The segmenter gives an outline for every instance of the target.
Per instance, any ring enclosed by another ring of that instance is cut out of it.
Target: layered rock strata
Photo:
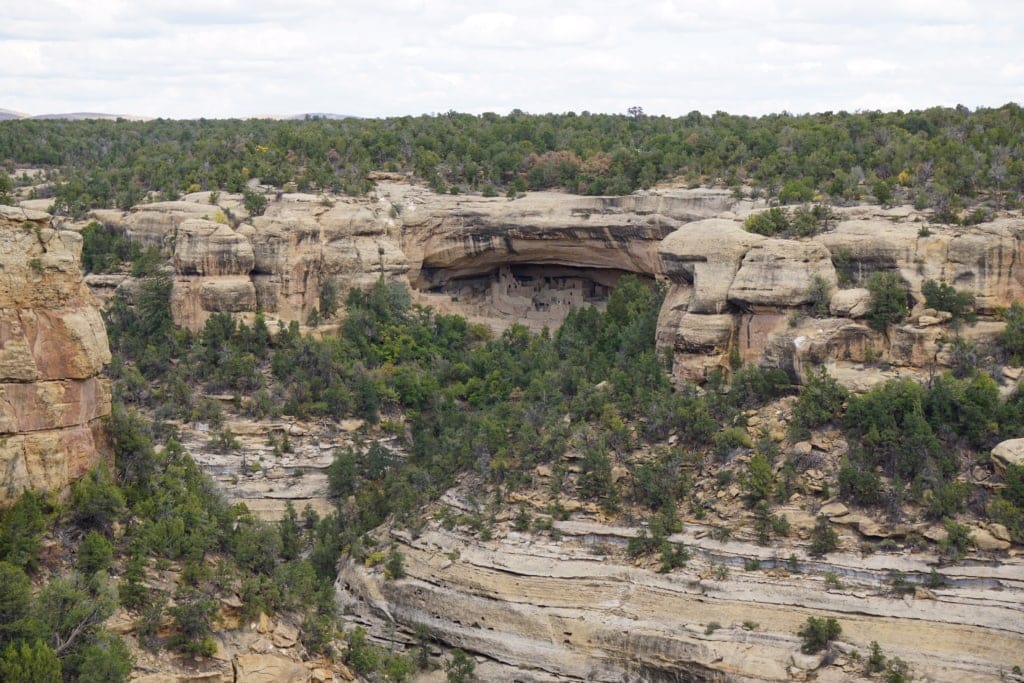
[[[864,362],[883,361],[895,367],[926,371],[948,364],[948,339],[957,334],[973,341],[992,342],[1003,327],[992,314],[1024,297],[1022,242],[1024,220],[1007,217],[975,227],[931,226],[924,230],[924,217],[905,208],[889,210],[859,207],[838,210],[836,226],[811,239],[775,239],[745,232],[740,218],[716,218],[683,225],[660,244],[661,267],[670,284],[658,327],[658,346],[674,351],[676,376],[701,382],[713,367],[726,367],[729,353],[745,361],[786,368],[796,381],[804,381],[807,367],[823,363],[835,367],[838,374]],[[895,272],[907,287],[910,318],[882,333],[869,328],[865,319],[870,309],[870,294],[863,286],[874,272]],[[948,313],[927,309],[921,286],[931,278],[972,294],[982,321],[950,330]]]
[[[25,490],[63,490],[100,460],[100,419],[110,412],[109,385],[99,374],[110,357],[104,325],[96,301],[84,283],[80,270],[81,237],[76,232],[51,229],[49,215],[40,212],[0,206],[0,507],[10,503]]]
[[[175,272],[172,310],[177,324],[199,330],[212,312],[250,313],[259,310],[272,317],[303,322],[316,307],[327,280],[333,281],[342,299],[350,287],[369,287],[379,278],[407,283],[424,294],[423,302],[450,311],[497,320],[557,325],[572,306],[601,302],[623,272],[655,277],[662,271],[657,246],[664,237],[687,221],[731,210],[738,203],[728,192],[712,190],[676,190],[617,198],[581,197],[556,193],[531,193],[519,199],[440,195],[415,185],[387,180],[368,198],[343,198],[281,193],[270,201],[264,214],[241,223],[227,220],[228,213],[241,218],[237,196],[225,195],[213,206],[205,194],[189,195],[185,201],[156,203],[135,207],[129,212],[95,211],[96,218],[147,246],[160,246],[170,253]],[[111,278],[92,278],[96,287],[110,289]]]
[[[370,286],[379,278],[410,284],[418,302],[500,328],[517,321],[537,328],[558,326],[571,307],[602,304],[623,273],[668,280],[669,287],[658,327],[658,346],[673,351],[676,377],[702,382],[715,367],[727,368],[729,357],[786,368],[795,381],[803,381],[808,367],[823,363],[858,387],[885,376],[864,365],[879,360],[912,373],[943,367],[950,357],[947,340],[953,336],[990,343],[1002,329],[995,312],[1024,296],[1021,243],[1024,221],[1009,216],[973,227],[929,225],[925,216],[905,206],[892,209],[864,206],[836,209],[828,230],[810,239],[777,239],[745,232],[742,219],[759,206],[720,190],[663,189],[621,197],[585,197],[547,192],[530,193],[517,199],[440,194],[394,179],[382,180],[370,197],[340,198],[282,193],[271,200],[264,215],[229,226],[225,215],[242,216],[238,196],[225,196],[212,206],[206,194],[189,195],[187,201],[149,204],[126,213],[99,211],[96,216],[146,244],[161,244],[171,251],[175,272],[172,308],[177,323],[198,330],[213,312],[249,314],[261,309],[270,318],[305,322],[328,282],[334,283],[341,301],[349,288]],[[896,273],[908,288],[911,317],[882,334],[865,324],[870,307],[867,279],[876,271]],[[973,294],[981,322],[951,330],[948,315],[925,308],[922,284],[932,278]],[[99,291],[132,283],[93,277]]]
[[[337,584],[340,603],[383,642],[412,643],[407,630],[423,623],[438,640],[488,657],[488,681],[544,681],[565,680],[726,681],[853,680],[862,676],[863,662],[850,655],[855,650],[866,656],[872,640],[881,644],[886,654],[905,659],[920,680],[989,681],[1018,664],[1024,637],[1022,566],[1018,557],[998,564],[971,563],[938,569],[945,586],[926,590],[923,585],[937,565],[936,556],[836,553],[816,561],[799,548],[772,549],[741,541],[714,542],[698,524],[669,539],[687,545],[694,555],[685,568],[665,575],[625,560],[624,545],[639,529],[614,527],[591,520],[555,522],[560,539],[507,530],[488,543],[432,523],[416,539],[393,531],[388,538],[404,556],[405,578],[387,581],[381,569],[345,559]],[[843,632],[830,657],[802,655],[797,632],[809,616],[837,618]],[[898,571],[910,585],[908,592],[892,592],[891,574]]]

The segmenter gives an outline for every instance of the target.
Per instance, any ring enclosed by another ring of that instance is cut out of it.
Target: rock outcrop
[[[237,196],[225,195],[212,206],[207,195],[191,195],[184,201],[154,203],[134,208],[130,212],[96,211],[95,217],[147,246],[158,246],[170,252],[175,274],[171,309],[176,323],[193,330],[201,329],[209,315],[216,312],[251,313],[260,310],[277,319],[305,321],[312,310],[318,308],[320,293],[326,280],[334,280],[341,300],[350,287],[367,287],[382,276],[390,280],[401,279],[407,269],[405,256],[388,232],[394,225],[383,205],[368,199],[333,199],[301,194],[281,194],[269,203],[265,213],[239,225],[237,219],[244,216]],[[228,223],[227,214],[237,217],[235,227]]]
[[[625,559],[624,546],[639,530],[608,525],[576,516],[572,521],[554,523],[559,539],[500,526],[493,540],[484,542],[431,521],[415,538],[392,530],[388,539],[404,555],[405,578],[386,581],[382,569],[345,559],[336,585],[341,606],[383,642],[412,646],[412,626],[423,623],[439,641],[488,657],[487,681],[591,680],[728,681],[848,680],[861,674],[864,664],[846,656],[854,650],[867,654],[872,640],[911,664],[915,678],[933,680],[987,681],[1014,666],[1024,639],[1018,600],[1023,590],[1020,560],[941,568],[944,588],[921,589],[921,599],[891,593],[890,572],[900,572],[912,586],[929,578],[937,558],[929,555],[835,553],[822,560],[811,559],[801,548],[766,548],[742,540],[714,541],[699,524],[669,539],[686,545],[694,555],[685,568],[664,575]],[[842,628],[841,641],[830,658],[802,656],[797,632],[809,616],[837,618]],[[841,579],[829,587],[827,575]],[[445,502],[459,504],[451,493]]]
[[[0,206],[0,507],[11,502],[24,490],[63,490],[100,460],[99,420],[110,412],[109,385],[99,374],[110,358],[105,329],[96,301],[84,283],[80,270],[81,237],[75,232],[51,229],[49,214]]]
[[[234,675],[234,680],[239,682],[254,683],[306,683],[311,680],[311,673],[301,664],[281,656],[272,654],[240,654],[233,659]]]
[[[889,210],[861,206],[838,210],[835,226],[811,239],[775,239],[745,232],[740,218],[716,218],[683,225],[662,241],[659,252],[670,287],[659,323],[658,345],[674,351],[676,376],[701,382],[712,368],[725,366],[728,353],[745,361],[785,368],[796,381],[804,381],[806,368],[819,363],[838,367],[837,375],[851,369],[844,365],[880,361],[915,372],[949,363],[945,341],[952,337],[949,313],[927,309],[921,285],[932,278],[975,296],[977,314],[986,317],[1024,297],[1024,268],[1022,264],[1024,220],[1006,217],[975,227],[933,226],[923,229],[925,217],[905,207]],[[907,287],[910,318],[881,334],[869,328],[865,320],[870,308],[870,295],[865,285],[872,272],[895,272]],[[990,318],[957,329],[959,336],[984,344],[993,342],[1003,326]]]
[[[887,210],[867,205],[838,209],[828,230],[811,239],[776,239],[746,232],[741,219],[757,207],[722,190],[661,189],[622,197],[584,197],[551,192],[530,193],[517,199],[437,194],[423,187],[388,177],[366,198],[346,198],[280,193],[269,202],[265,214],[243,222],[239,196],[223,195],[214,206],[206,194],[189,195],[185,201],[148,204],[126,213],[99,210],[95,216],[140,241],[170,249],[175,270],[172,310],[177,323],[198,330],[213,312],[252,313],[260,309],[270,318],[305,322],[330,281],[342,302],[349,288],[370,286],[379,278],[410,284],[418,302],[501,329],[516,321],[536,328],[557,326],[572,307],[602,304],[623,274],[668,280],[669,287],[658,325],[658,346],[673,351],[675,376],[701,382],[714,367],[726,367],[728,356],[785,368],[800,382],[808,366],[825,363],[838,375],[856,373],[855,365],[874,360],[912,371],[948,364],[949,314],[925,309],[922,284],[932,278],[973,294],[981,321],[958,329],[959,336],[983,344],[993,341],[1001,329],[996,310],[1024,297],[1024,272],[1021,267],[1024,220],[1007,216],[973,227],[927,225],[925,216],[905,206]],[[881,334],[866,325],[871,300],[865,285],[872,272],[895,272],[907,286],[911,317]],[[118,284],[112,278],[91,278],[104,293]]]
[[[1002,441],[992,449],[991,454],[994,462],[999,469],[1005,470],[1008,465],[1024,467],[1024,439],[1019,438]]]
[[[238,196],[223,195],[211,206],[208,195],[191,195],[183,201],[146,204],[124,213],[100,209],[95,217],[143,244],[171,251],[175,274],[172,309],[177,324],[199,330],[213,312],[249,313],[259,310],[272,317],[303,322],[317,306],[326,281],[333,281],[342,301],[350,287],[369,287],[379,278],[410,283],[428,305],[501,324],[518,321],[556,326],[572,306],[601,303],[622,273],[633,273],[652,278],[661,274],[658,243],[685,222],[731,210],[738,202],[728,192],[716,190],[671,190],[616,198],[579,196],[542,192],[515,199],[440,195],[416,185],[387,180],[367,198],[344,198],[282,193],[269,202],[264,214],[239,224]],[[92,278],[97,287],[110,287],[110,279]]]

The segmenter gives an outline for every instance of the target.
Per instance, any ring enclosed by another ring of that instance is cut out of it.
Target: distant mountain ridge
[[[98,120],[113,120],[122,119],[134,121],[146,121],[153,120],[153,117],[97,112],[76,112],[54,113],[34,115],[14,110],[0,108],[0,121],[5,120],[35,119],[40,120],[69,120],[73,121],[93,119]],[[291,115],[262,114],[243,118],[287,120],[322,119],[340,120],[353,117],[349,115],[326,112],[308,112]]]
[[[149,120],[153,117],[146,117],[118,114],[114,114],[98,112],[78,112],[52,113],[35,115],[8,109],[0,109],[0,120],[30,119],[47,120],[85,120],[89,119],[108,120],[114,120],[121,119],[141,121]]]

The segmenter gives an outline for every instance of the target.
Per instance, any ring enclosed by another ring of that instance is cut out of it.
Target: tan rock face
[[[832,291],[838,282],[830,251],[818,243],[771,239],[752,247],[745,253],[741,266],[728,289],[728,301],[745,308],[777,310],[778,307],[792,307],[810,303],[809,293],[815,279],[819,279]]]
[[[111,411],[108,382],[97,375],[110,358],[105,329],[94,298],[84,284],[79,268],[81,241],[79,234],[50,229],[48,215],[0,206],[0,506],[11,503],[24,489],[63,490],[99,461],[99,420]]]
[[[993,460],[997,467],[1004,469],[1009,465],[1024,466],[1024,439],[1019,438],[1002,441],[992,449],[991,453]]]
[[[411,284],[419,303],[501,328],[513,322],[556,328],[571,307],[602,303],[624,273],[667,279],[669,287],[657,329],[657,346],[674,351],[676,377],[701,380],[712,367],[725,367],[728,354],[738,353],[743,362],[785,367],[798,382],[809,364],[861,363],[873,359],[908,369],[948,365],[949,320],[925,308],[921,285],[932,278],[974,293],[982,318],[1024,296],[1021,241],[1024,221],[1009,217],[969,228],[932,225],[922,236],[923,217],[908,207],[888,210],[865,206],[837,209],[837,222],[829,231],[808,239],[775,239],[745,232],[741,218],[754,206],[717,190],[661,190],[614,198],[539,192],[517,199],[440,195],[423,187],[386,178],[364,198],[330,198],[290,193],[271,198],[265,214],[235,228],[210,220],[220,209],[199,194],[190,201],[146,205],[124,214],[96,212],[105,221],[148,243],[173,245],[176,274],[171,306],[177,323],[195,330],[214,312],[250,313],[260,310],[278,319],[306,321],[327,281],[336,285],[342,302],[351,287],[369,288],[379,278]],[[871,305],[865,285],[872,272],[896,272],[907,286],[912,317],[881,335],[862,323]],[[66,295],[39,276],[32,290],[10,284],[0,273],[0,291],[20,288],[21,295],[46,300]],[[1002,323],[985,319],[957,331],[962,337],[982,342],[994,339]],[[0,363],[21,367],[30,347],[13,343],[0,351]],[[30,332],[32,321],[0,318],[0,338],[24,327]],[[237,195],[220,199],[224,210],[240,216]],[[811,319],[822,307],[827,304],[829,318]],[[76,320],[86,337],[91,326]]]
[[[311,677],[310,672],[302,665],[279,655],[267,654],[241,654],[234,657],[233,664],[236,681],[244,681],[248,683],[307,683]]]
[[[581,519],[554,523],[561,534],[558,541],[532,533],[499,532],[485,543],[432,522],[413,539],[399,532],[381,540],[396,544],[405,559],[406,578],[386,581],[381,568],[345,559],[336,584],[338,604],[377,637],[415,647],[411,632],[415,624],[426,624],[437,641],[488,657],[502,667],[486,672],[488,681],[563,680],[619,681],[639,675],[645,680],[794,681],[793,661],[810,670],[817,665],[800,656],[800,639],[795,635],[809,616],[837,618],[846,648],[866,652],[872,641],[884,642],[887,654],[909,661],[916,678],[986,682],[1013,664],[1024,639],[1024,629],[1017,610],[1019,559],[981,568],[968,565],[942,568],[943,577],[971,589],[943,588],[914,600],[893,599],[884,588],[893,569],[904,572],[916,585],[934,568],[934,556],[865,555],[838,552],[818,561],[791,547],[762,548],[751,541],[716,542],[691,523],[671,541],[685,543],[694,555],[684,568],[663,575],[636,565],[623,554],[626,543],[638,530]],[[835,518],[860,534],[883,537],[886,533],[861,514]],[[790,507],[779,511],[794,523],[794,531],[813,528],[816,518],[806,511]],[[814,673],[824,680],[848,680],[839,669],[824,665]],[[843,578],[845,589],[822,590],[822,581],[830,572]],[[764,572],[743,572],[736,567],[742,558],[758,559]],[[724,559],[735,567],[729,576],[716,576],[713,567]],[[793,550],[801,573],[782,572]]]
[[[182,222],[177,231],[173,261],[176,272],[181,275],[215,276],[234,275],[247,275],[252,271],[254,264],[254,254],[252,246],[247,238],[233,230],[230,226],[202,219],[192,219]]]
[[[96,216],[146,244],[174,245],[173,260],[176,275],[172,303],[176,323],[198,330],[213,311],[252,312],[258,309],[281,319],[303,321],[317,305],[324,282],[333,281],[343,300],[350,287],[370,287],[381,276],[425,291],[470,278],[497,278],[500,270],[519,265],[533,270],[521,276],[534,283],[550,277],[553,290],[525,297],[525,305],[545,324],[558,325],[569,306],[598,301],[624,272],[654,277],[661,272],[657,243],[682,223],[730,209],[737,203],[727,192],[709,190],[654,193],[617,198],[583,197],[554,193],[532,193],[517,200],[436,194],[422,187],[390,181],[380,183],[374,197],[324,199],[313,195],[285,194],[270,201],[265,214],[235,228],[210,220],[219,207],[191,201],[150,204],[122,215],[102,210]],[[512,320],[525,316],[514,296],[500,314]],[[237,203],[237,198],[225,195],[220,202]]]
[[[910,370],[946,366],[950,361],[946,340],[952,336],[948,314],[925,308],[921,285],[933,278],[975,295],[978,311],[983,317],[1024,297],[1024,274],[1021,270],[1021,236],[1024,224],[1019,218],[1004,218],[972,228],[930,226],[927,235],[920,235],[923,218],[908,208],[888,211],[863,206],[840,210],[835,228],[807,240],[770,239],[744,232],[740,218],[717,218],[685,224],[662,241],[659,250],[663,272],[672,282],[658,328],[658,346],[675,350],[674,372],[678,378],[698,379],[709,367],[724,366],[727,353],[737,352],[743,361],[784,368],[799,382],[810,365],[847,363],[842,372],[850,387],[872,384],[856,381],[854,364],[876,359]],[[864,285],[872,274],[879,271],[897,273],[907,288],[912,310],[906,324],[893,326],[883,335],[860,322],[870,312],[870,295]],[[983,320],[956,331],[963,337],[983,343],[992,343],[1001,328],[998,321]],[[832,318],[810,319],[811,288],[815,281],[829,291],[828,308]],[[734,319],[731,328],[723,317]]]

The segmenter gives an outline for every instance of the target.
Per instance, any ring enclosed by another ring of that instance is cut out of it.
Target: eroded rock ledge
[[[25,489],[63,490],[99,461],[99,420],[110,412],[109,382],[98,375],[110,358],[105,329],[95,299],[84,283],[80,270],[81,237],[76,232],[52,229],[49,214],[0,206],[0,507],[10,503]]]
[[[438,195],[422,186],[386,180],[368,198],[344,198],[285,193],[273,198],[263,215],[232,227],[226,216],[245,217],[237,197],[226,195],[211,205],[207,194],[190,195],[185,201],[144,204],[126,212],[95,210],[96,218],[144,245],[161,246],[171,253],[175,274],[172,308],[177,324],[197,330],[215,312],[250,313],[260,310],[275,318],[305,322],[327,281],[335,283],[342,298],[351,287],[368,287],[380,277],[409,284],[428,305],[503,325],[519,320],[537,326],[559,324],[572,305],[601,302],[622,273],[632,273],[652,278],[662,273],[657,247],[664,237],[687,222],[733,210],[739,202],[723,190],[671,190],[621,197],[584,197],[547,192],[531,193],[520,199]],[[122,283],[108,278],[92,278],[97,287],[110,289]],[[524,292],[497,291],[502,282],[519,282]]]
[[[836,210],[835,226],[811,239],[776,239],[746,232],[739,217],[706,219],[681,226],[660,244],[662,271],[671,283],[658,325],[659,347],[673,350],[676,376],[702,382],[711,369],[726,366],[730,352],[744,361],[787,369],[795,380],[803,382],[808,366],[824,364],[857,390],[873,379],[869,371],[854,377],[866,362],[880,361],[913,372],[948,365],[949,355],[943,339],[953,336],[947,314],[926,308],[922,285],[929,279],[947,283],[974,295],[980,320],[955,331],[967,340],[993,342],[1003,326],[992,317],[997,310],[1024,298],[1022,255],[1024,220],[1008,216],[974,227],[928,225],[926,216],[904,206],[893,209],[861,206]],[[908,288],[910,318],[881,334],[865,323],[869,308],[866,280],[873,272],[895,272]],[[812,312],[813,286],[823,289],[826,299],[817,305],[827,310]]]
[[[926,680],[989,681],[1018,663],[1024,640],[1024,567],[1018,557],[995,565],[972,563],[938,569],[949,586],[896,596],[887,588],[891,571],[903,572],[908,582],[921,584],[938,562],[934,555],[833,554],[822,560],[811,560],[801,547],[765,548],[740,541],[713,541],[704,528],[693,524],[670,540],[686,543],[694,555],[685,568],[663,575],[625,560],[623,548],[638,529],[607,526],[592,519],[554,523],[559,538],[500,530],[495,540],[484,542],[432,522],[416,539],[395,531],[383,537],[405,555],[406,578],[386,581],[381,570],[346,559],[337,583],[341,604],[382,641],[412,642],[405,630],[424,623],[441,642],[487,656],[487,681],[540,681],[569,680],[728,681],[851,680],[864,668],[848,655],[854,650],[867,654],[871,640],[910,663],[916,678]],[[801,654],[796,632],[808,616],[836,617],[844,629],[835,662]],[[826,571],[842,578],[843,588],[827,588],[824,579]],[[759,561],[759,569],[744,571],[744,562]]]
[[[237,196],[225,195],[211,206],[208,194],[189,195],[185,201],[141,205],[128,212],[95,211],[97,218],[145,244],[160,244],[171,252],[175,275],[171,306],[177,323],[197,331],[213,312],[251,314],[260,309],[270,318],[305,322],[328,282],[335,284],[341,301],[351,287],[368,287],[379,278],[410,284],[417,302],[501,329],[517,321],[537,329],[558,326],[572,307],[590,304],[601,306],[623,273],[667,281],[669,287],[658,325],[658,346],[673,353],[676,378],[702,382],[714,368],[728,368],[730,357],[786,369],[795,381],[803,381],[808,367],[821,364],[858,391],[889,375],[864,366],[878,361],[911,374],[948,365],[949,316],[926,307],[921,285],[932,278],[973,294],[981,321],[955,330],[968,341],[992,342],[1003,327],[994,314],[1024,296],[1024,272],[1021,267],[1024,220],[1010,215],[973,227],[934,225],[912,207],[883,208],[865,205],[835,209],[828,230],[810,239],[778,239],[745,232],[742,219],[763,206],[721,190],[664,188],[623,197],[585,197],[549,192],[530,193],[520,198],[438,195],[424,187],[392,179],[381,181],[370,196],[358,199],[283,193],[270,199],[265,215],[238,224],[244,213]],[[882,334],[865,324],[869,308],[866,280],[876,271],[896,273],[908,288],[911,316]],[[96,275],[89,279],[99,290],[131,286],[130,281]]]

